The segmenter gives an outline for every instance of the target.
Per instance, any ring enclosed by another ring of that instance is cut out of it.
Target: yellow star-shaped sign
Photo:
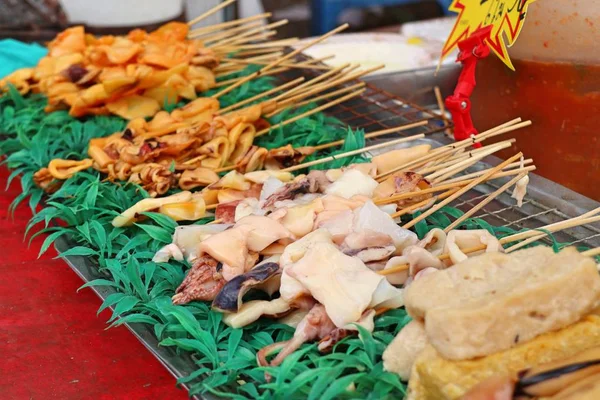
[[[514,67],[507,53],[507,48],[514,44],[523,26],[528,6],[533,0],[454,0],[448,9],[459,14],[454,27],[442,50],[441,60],[443,59],[457,47],[458,42],[466,38],[479,28],[493,25],[487,43],[492,51],[510,68],[514,71]]]

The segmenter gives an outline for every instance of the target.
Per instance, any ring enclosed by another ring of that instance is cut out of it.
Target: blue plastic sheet
[[[0,40],[0,79],[20,68],[36,66],[39,60],[47,54],[47,49],[35,43],[25,43],[17,40],[9,39]]]

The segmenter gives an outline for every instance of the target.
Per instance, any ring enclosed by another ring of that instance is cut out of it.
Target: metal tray
[[[516,230],[523,228],[535,228],[578,215],[600,206],[597,202],[531,173],[527,195],[522,208],[517,208],[512,198],[506,192],[475,214],[495,226],[509,226]],[[441,132],[450,126],[447,120],[437,117],[424,107],[417,106],[370,84],[365,96],[334,108],[328,112],[355,127],[360,126],[368,132],[418,120],[424,118],[430,120],[427,126],[402,132],[403,137],[423,132],[428,134],[426,139],[397,146],[404,147],[418,143],[429,143],[434,147],[449,143],[449,139]],[[405,73],[379,76],[369,82],[393,91],[397,89],[402,92],[410,91],[418,96],[411,99],[432,105],[433,87],[440,86],[443,92],[450,90],[458,72],[455,67],[443,68],[437,78],[433,78],[433,70],[410,71]],[[169,348],[159,347],[153,332],[146,324],[124,324],[168,370],[177,378],[188,375],[197,368],[191,356],[177,354]],[[600,224],[567,230],[555,235],[560,242],[569,242],[596,247],[600,246]],[[451,205],[466,210],[477,204],[480,200],[506,182],[508,177],[478,186]],[[91,259],[79,256],[66,257],[67,264],[86,282],[101,277]],[[487,168],[500,162],[497,157],[490,157],[470,168],[466,173]],[[91,287],[102,300],[115,291],[111,287]],[[66,239],[60,238],[54,244],[60,253],[71,247]],[[198,398],[215,399],[213,395],[208,394]]]

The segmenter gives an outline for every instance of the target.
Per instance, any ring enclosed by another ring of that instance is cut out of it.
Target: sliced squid
[[[305,205],[300,205],[288,208],[287,207],[287,212],[281,220],[281,224],[293,234],[296,238],[300,238],[313,231],[316,215],[320,212],[324,210],[323,204],[321,199],[317,198],[310,203]]]
[[[415,233],[401,227],[396,224],[390,215],[386,214],[371,201],[367,201],[364,206],[354,211],[354,231],[359,232],[363,230],[370,230],[389,235],[392,239],[396,248],[396,254],[400,254],[404,248],[410,245],[416,244],[418,239]]]
[[[242,305],[236,313],[228,313],[223,316],[223,322],[227,325],[235,329],[244,327],[258,320],[262,316],[275,316],[284,314],[291,309],[291,304],[281,298],[269,301],[265,300],[256,300],[247,302]]]
[[[480,230],[453,230],[448,233],[444,251],[450,255],[450,261],[452,264],[456,264],[467,259],[470,256],[481,254],[484,252],[494,252],[503,251],[502,246],[496,237],[486,230],[482,229]],[[468,255],[463,252],[464,250],[475,247],[481,245],[486,245],[486,249],[482,251],[472,252]]]
[[[526,175],[525,176],[518,180],[516,184],[512,194],[511,197],[517,200],[517,207],[521,207],[523,203],[523,200],[527,192],[527,186],[529,182],[529,177],[530,176]]]
[[[379,275],[372,271],[361,261],[357,258],[346,255],[339,251],[335,245],[323,241],[312,245],[300,260],[289,266],[285,267],[285,272],[295,279],[310,292],[311,296],[325,306],[328,315],[337,327],[342,327],[350,323],[358,321],[365,310],[396,299],[401,296],[401,290],[395,288],[388,283],[383,276]]]
[[[152,261],[157,263],[161,263],[168,262],[172,258],[178,261],[184,261],[184,256],[181,250],[178,246],[172,243],[163,247],[153,256]]]
[[[186,259],[191,262],[198,256],[199,246],[201,242],[210,236],[224,231],[232,226],[231,224],[207,224],[205,225],[188,225],[176,227],[173,236],[173,243],[179,248]]]
[[[356,195],[362,195],[370,197],[372,196],[374,191],[378,184],[373,178],[357,169],[349,169],[342,174],[337,180],[327,187],[325,191],[327,195],[336,195],[348,199]]]
[[[141,200],[131,207],[113,219],[112,225],[116,227],[121,227],[133,224],[137,219],[141,213],[155,210],[165,205],[186,202],[190,201],[192,198],[192,193],[188,191],[183,191],[173,195],[161,198],[150,198]]]
[[[344,254],[356,257],[365,263],[384,260],[387,260],[396,250],[392,239],[389,235],[367,229],[359,232],[352,232],[345,237],[340,249]]]
[[[200,252],[209,254],[218,261],[229,266],[237,271],[238,275],[244,272],[248,255],[248,248],[247,244],[249,232],[255,228],[247,224],[243,226],[237,226],[219,233],[213,235],[204,240],[199,247]]]
[[[263,250],[270,245],[275,242],[282,239],[294,239],[294,235],[280,223],[268,217],[252,215],[242,218],[237,222],[236,227],[250,227],[247,237],[247,245],[249,250],[259,252]]]
[[[318,243],[332,243],[331,235],[325,230],[321,229],[317,229],[295,242],[286,247],[280,259],[280,264],[283,270],[281,278],[281,284],[280,291],[281,297],[291,302],[306,295],[310,295],[310,293],[299,281],[288,274],[287,269],[297,261],[303,257],[310,247]]]
[[[275,343],[265,347],[257,353],[257,362],[259,366],[276,366],[281,364],[285,358],[291,354],[300,347],[303,343],[325,337],[331,333],[335,328],[325,309],[321,304],[316,304],[298,325],[292,339],[284,342]],[[271,362],[267,362],[266,358],[269,353],[277,349],[281,349],[279,353]],[[270,378],[267,374],[267,380]]]

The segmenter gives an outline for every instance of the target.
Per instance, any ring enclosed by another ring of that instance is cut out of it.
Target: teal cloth
[[[36,66],[40,59],[48,53],[47,49],[35,43],[25,43],[17,40],[9,39],[0,40],[0,79],[20,68]]]

